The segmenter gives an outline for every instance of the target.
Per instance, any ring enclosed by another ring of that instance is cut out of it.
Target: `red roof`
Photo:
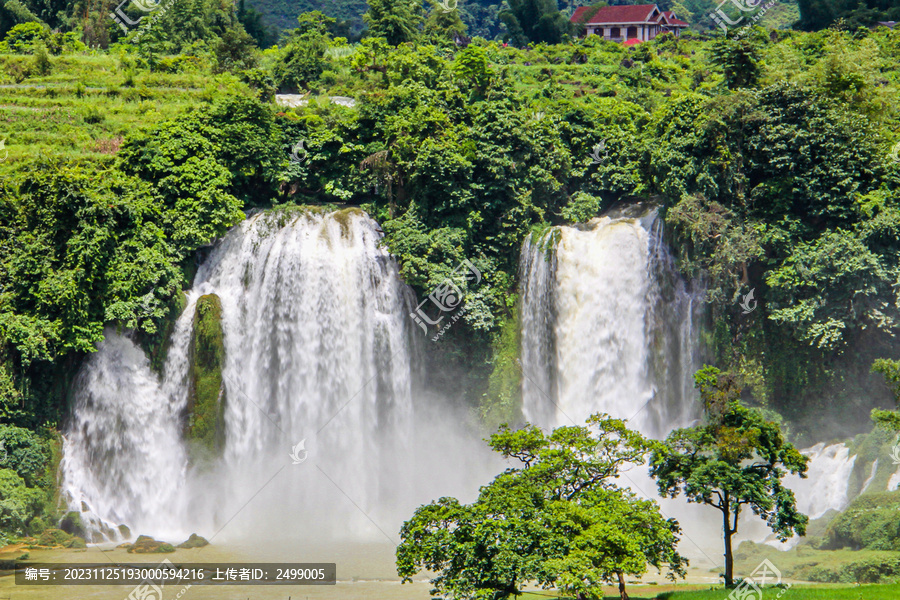
[[[632,38],[627,40],[622,44],[625,46],[633,46],[642,43],[638,38]]]
[[[584,21],[588,24],[605,23],[639,23],[648,22],[650,15],[654,9],[658,10],[656,4],[647,4],[643,5],[632,5],[610,6],[602,7],[598,9],[591,7],[579,7],[573,14],[570,20],[573,22],[579,22]],[[588,18],[592,10],[597,10],[594,14]]]
[[[670,25],[687,27],[689,24],[681,20],[676,17],[674,11],[664,11],[663,14]]]

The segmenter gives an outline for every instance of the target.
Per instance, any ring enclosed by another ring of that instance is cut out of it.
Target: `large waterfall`
[[[697,364],[695,331],[693,326],[696,301],[675,272],[662,241],[655,210],[648,210],[638,217],[600,217],[583,226],[552,228],[539,239],[526,239],[521,258],[523,409],[526,420],[545,426],[579,423],[595,411],[630,420],[631,425],[649,435],[664,435],[672,426],[689,422],[699,414],[691,396],[691,375]]]
[[[213,536],[227,523],[223,536],[297,533],[379,535],[396,532],[398,515],[424,501],[429,478],[422,463],[444,464],[442,485],[453,485],[453,465],[465,466],[464,453],[447,447],[455,440],[452,426],[438,439],[425,425],[414,427],[414,414],[429,410],[423,405],[414,410],[414,339],[408,312],[411,291],[400,281],[395,263],[379,245],[381,234],[376,224],[359,210],[330,213],[291,211],[258,214],[229,232],[200,267],[170,341],[163,378],[155,377],[140,349],[125,337],[111,332],[82,370],[76,389],[74,415],[66,433],[63,485],[70,507],[108,536],[110,527],[122,523],[141,533],[185,535],[194,529]],[[220,457],[211,465],[193,465],[182,434],[189,384],[189,347],[197,299],[212,293],[219,297],[226,359],[222,370],[224,443]],[[252,499],[252,509],[242,509]]]

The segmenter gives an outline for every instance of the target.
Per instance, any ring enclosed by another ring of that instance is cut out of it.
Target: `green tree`
[[[275,33],[265,23],[263,14],[252,7],[246,6],[245,0],[239,0],[236,16],[246,32],[253,38],[258,46],[262,48],[268,47],[272,42]]]
[[[317,10],[299,15],[297,28],[289,32],[278,60],[273,71],[277,85],[284,90],[296,90],[317,80],[325,68],[326,64],[325,56],[330,38],[328,28],[336,21]]]
[[[232,93],[217,98],[211,105],[204,106],[150,129],[133,133],[123,145],[118,155],[120,168],[153,184],[160,192],[168,209],[164,217],[174,225],[176,239],[190,249],[209,242],[242,218],[241,201],[251,204],[270,202],[277,191],[277,175],[287,160],[282,148],[282,132],[275,124],[271,108],[254,98]]]
[[[414,41],[419,36],[419,29],[423,21],[421,5],[415,1],[405,0],[368,0],[368,10],[363,16],[364,21],[368,25],[370,37],[384,37],[388,44],[396,46],[402,43]]]
[[[626,428],[625,423],[598,413],[587,420],[588,426],[558,427],[548,435],[533,425],[514,432],[504,425],[490,439],[490,446],[507,459],[516,459],[520,466],[508,469],[482,489],[476,502],[466,505],[451,497],[420,507],[401,529],[401,543],[397,550],[397,572],[407,581],[422,568],[437,572],[432,593],[459,598],[498,599],[520,594],[523,582],[534,581],[546,588],[556,587],[581,599],[602,594],[601,586],[617,580],[622,598],[627,598],[624,576],[644,574],[648,564],[658,569],[668,567],[667,577],[683,576],[686,562],[675,550],[680,528],[674,520],[662,518],[655,501],[636,498],[632,492],[618,488],[614,482],[625,463],[641,464],[655,443]]]
[[[468,29],[461,19],[458,9],[447,10],[436,0],[429,0],[431,7],[424,24],[424,32],[426,36],[431,36],[437,42],[452,43],[454,35],[464,35]]]
[[[216,61],[214,72],[219,73],[227,71],[231,72],[248,70],[256,67],[258,61],[257,54],[256,41],[241,27],[234,27],[226,30],[213,44],[213,49]]]
[[[784,541],[794,534],[804,535],[808,517],[797,511],[793,492],[783,485],[782,478],[789,472],[805,477],[808,459],[791,444],[786,442],[778,424],[767,420],[760,411],[740,405],[740,388],[734,376],[708,366],[695,373],[695,382],[700,392],[706,415],[706,423],[695,427],[674,430],[662,445],[653,451],[650,461],[651,475],[656,478],[660,494],[674,498],[683,493],[689,502],[710,505],[722,513],[725,553],[725,585],[733,586],[733,564],[732,537],[738,530],[738,519],[744,506],[763,519],[780,540]]]
[[[712,62],[722,68],[726,85],[730,89],[753,87],[757,84],[761,73],[759,44],[750,36],[737,39],[725,37],[718,38],[713,44],[711,51]]]
[[[509,9],[500,13],[500,18],[508,29],[510,42],[517,46],[524,46],[531,42],[540,43],[557,44],[566,40],[570,30],[570,25],[567,19],[559,10],[555,0],[509,0]]]
[[[480,94],[484,94],[487,88],[493,73],[490,67],[490,63],[483,48],[476,46],[469,46],[457,54],[453,66],[453,71],[458,78],[469,87],[473,88]]]

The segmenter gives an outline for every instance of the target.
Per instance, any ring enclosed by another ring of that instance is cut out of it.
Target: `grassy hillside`
[[[99,53],[82,55],[73,54],[53,58],[51,71],[45,75],[35,72],[22,79],[21,73],[30,69],[33,57],[8,55],[0,57],[0,102],[5,122],[3,130],[9,157],[0,164],[0,172],[7,176],[40,155],[109,165],[126,135],[141,127],[151,127],[166,118],[170,118],[194,106],[215,92],[215,86],[229,80],[229,75],[216,79],[200,72],[162,73],[136,69],[130,57]]]

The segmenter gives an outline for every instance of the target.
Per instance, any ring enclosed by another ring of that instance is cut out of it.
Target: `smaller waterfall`
[[[897,490],[900,485],[900,467],[895,473],[893,473],[889,479],[887,487],[887,491],[893,491]]]
[[[850,449],[843,443],[827,445],[821,443],[800,452],[810,458],[806,479],[790,473],[783,478],[784,485],[795,493],[797,509],[808,516],[811,521],[826,516],[830,511],[843,511],[850,504],[849,489],[849,480],[858,456],[850,456]],[[747,539],[766,544],[784,551],[791,549],[799,543],[801,538],[796,535],[784,542],[778,541],[762,521],[754,516],[742,517],[742,539]]]
[[[863,484],[860,490],[859,495],[860,495],[866,492],[874,479],[877,473],[879,461],[880,460],[876,459],[871,466],[869,475]]]
[[[122,537],[115,528],[121,522],[138,529],[166,533],[171,531],[171,514],[181,503],[180,495],[185,473],[186,456],[181,437],[180,408],[161,390],[159,382],[142,350],[126,337],[108,329],[96,353],[88,358],[75,383],[75,403],[72,421],[64,437],[62,463],[62,495],[70,509],[79,511],[90,536],[92,531],[98,538],[118,539]]]
[[[520,266],[522,285],[522,322],[523,412],[526,420],[544,426],[580,423],[593,412],[605,412],[617,418],[633,419],[632,426],[651,436],[662,437],[674,426],[685,425],[698,414],[691,377],[696,364],[695,349],[697,345],[693,323],[695,304],[661,240],[661,224],[654,209],[635,217],[600,217],[585,225],[552,228],[538,240],[525,240]]]
[[[802,479],[795,475],[787,475],[784,480],[786,486],[793,490],[797,499],[798,509],[812,520],[823,516],[830,510],[841,511],[849,504],[848,489],[850,477],[856,461],[856,455],[850,456],[849,448],[843,444],[827,445],[820,443],[801,452],[810,458],[806,479]]]

